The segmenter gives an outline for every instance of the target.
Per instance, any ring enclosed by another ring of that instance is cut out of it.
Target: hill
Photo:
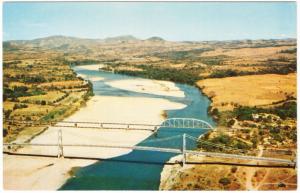
[[[161,42],[165,41],[163,38],[154,36],[155,37],[151,37],[146,40],[148,41]]]

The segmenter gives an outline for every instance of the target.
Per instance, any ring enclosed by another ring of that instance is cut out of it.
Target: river
[[[160,174],[163,168],[163,163],[167,161],[177,154],[171,153],[166,153],[146,151],[134,150],[128,154],[95,163],[89,166],[81,168],[76,171],[75,175],[66,182],[59,190],[158,190],[160,182]],[[176,84],[185,94],[184,98],[164,96],[142,93],[119,89],[105,84],[109,81],[116,80],[134,79],[135,77],[110,73],[110,72],[97,71],[82,69],[79,67],[74,67],[75,72],[83,75],[88,79],[98,77],[102,79],[92,81],[95,95],[108,96],[122,96],[139,97],[162,98],[177,102],[183,103],[187,105],[184,109],[167,111],[168,118],[180,117],[185,118],[194,118],[203,120],[213,125],[215,124],[206,111],[210,104],[209,99],[205,96],[195,87],[188,85],[180,84]],[[208,130],[199,130],[177,129],[159,128],[157,135],[152,135],[137,145],[144,146],[178,148],[182,148],[182,134],[186,133],[193,136],[199,136]],[[187,141],[188,150],[196,147],[195,142]],[[147,118],[145,114],[145,119]]]

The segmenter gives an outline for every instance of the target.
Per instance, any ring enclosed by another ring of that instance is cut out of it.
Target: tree
[[[3,137],[6,137],[8,133],[7,129],[5,128],[3,128]]]
[[[216,108],[214,108],[211,113],[213,115],[214,115],[218,116],[219,114],[219,110]]]
[[[8,109],[10,110],[5,110],[4,113],[5,118],[8,119],[9,119],[10,115],[12,112],[12,110]]]
[[[234,119],[230,119],[227,123],[227,126],[230,127],[234,125],[235,124],[235,120]]]
[[[258,136],[254,136],[251,140],[252,144],[252,147],[255,148],[257,147],[258,141]]]
[[[219,183],[223,185],[224,186],[225,186],[231,183],[230,179],[226,178],[221,178],[219,181]]]
[[[238,168],[235,166],[234,165],[231,169],[231,172],[234,173],[236,172]]]

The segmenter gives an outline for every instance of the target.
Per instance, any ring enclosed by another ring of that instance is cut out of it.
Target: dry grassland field
[[[290,98],[296,98],[296,73],[292,73],[285,75],[272,74],[258,75],[244,76],[202,80],[197,82],[197,84],[206,95],[212,99],[212,107],[218,108],[221,111],[228,110],[232,110],[234,107],[239,105],[244,106],[262,106],[271,105],[275,103],[280,101],[284,101]]]

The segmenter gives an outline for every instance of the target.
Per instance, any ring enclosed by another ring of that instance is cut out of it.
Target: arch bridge
[[[177,128],[198,129],[209,129],[207,130],[213,129],[213,126],[207,122],[202,120],[191,118],[168,118],[170,119],[166,119],[160,126],[161,127],[173,128]]]

